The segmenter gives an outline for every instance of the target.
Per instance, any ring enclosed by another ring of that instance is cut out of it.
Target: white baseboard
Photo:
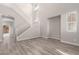
[[[46,38],[46,39],[50,37],[43,37],[41,38]]]
[[[48,37],[50,38],[60,40],[60,38],[52,37]]]
[[[66,43],[72,45],[79,46],[79,44],[78,43],[74,43],[62,40],[61,41],[61,42]]]
[[[17,39],[17,41],[28,40],[28,39],[32,39],[41,38],[39,37],[33,37],[31,38],[30,38],[26,39],[28,38],[22,39]]]
[[[60,40],[60,38],[52,37],[42,37],[48,39],[49,38],[53,39]]]

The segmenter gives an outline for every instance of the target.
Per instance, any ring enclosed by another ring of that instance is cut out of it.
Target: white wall
[[[61,32],[61,22],[60,24],[61,20],[60,16],[55,16],[57,17],[50,18],[49,21],[49,38],[52,38],[60,40]]]
[[[65,8],[64,8],[66,11],[65,13],[61,14],[61,41],[65,42],[70,44],[77,45],[79,46],[79,19],[78,21],[79,17],[79,4],[65,4]],[[77,18],[78,16],[77,23],[78,23],[77,26],[77,32],[67,32],[66,29],[66,22],[65,24],[66,20],[65,18],[64,18],[66,12],[70,12],[71,11],[72,12],[73,11],[77,11]]]
[[[62,14],[61,17],[61,42],[70,43],[68,44],[78,45],[79,47],[79,11],[76,12],[78,12],[78,16],[76,17],[78,17],[77,22],[77,31],[75,32],[67,32],[66,28],[67,30],[66,26],[66,23],[65,14]]]
[[[48,19],[49,17],[53,17],[59,15],[61,15],[67,12],[72,11],[76,11],[74,10],[78,11],[79,14],[79,4],[75,3],[74,4],[72,3],[67,3],[63,4],[65,3],[61,4],[55,4],[51,3],[53,4],[40,4],[40,14],[41,28],[41,36],[46,37],[48,36],[48,28],[47,30],[48,26]],[[79,45],[79,24],[78,25],[77,32],[73,33],[70,33],[66,32],[65,23],[64,24],[65,20],[63,18],[61,21],[61,28],[62,26],[61,31],[61,41],[64,41],[69,42],[73,44]],[[79,19],[79,16],[78,14],[78,18]],[[78,20],[78,23],[79,21],[79,20]],[[62,15],[62,17],[63,17],[63,16]]]
[[[39,11],[40,17],[39,15],[41,26],[40,24],[41,28],[40,26],[41,30],[40,28],[41,36],[43,37],[47,37],[48,35],[48,18],[52,17],[57,16],[62,13],[63,13],[63,8],[62,10],[63,5],[62,4],[52,3],[42,3],[44,4],[40,4],[40,13]]]

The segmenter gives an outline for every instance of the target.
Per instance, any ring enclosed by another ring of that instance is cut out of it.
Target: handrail
[[[29,26],[25,28],[24,26],[20,31],[19,30],[16,36],[19,36],[31,27]],[[23,30],[23,28],[24,28],[24,29]]]

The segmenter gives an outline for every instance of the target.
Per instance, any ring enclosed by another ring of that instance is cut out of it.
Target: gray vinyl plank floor
[[[55,40],[55,39],[36,38],[36,39],[29,39],[29,40],[18,41],[18,42],[16,42],[16,46],[15,47],[14,46],[12,50],[7,50],[7,49],[5,49],[4,50],[0,48],[0,55],[79,55],[79,46],[73,46],[73,45],[69,45],[69,44],[61,43],[59,40]],[[5,50],[5,51],[4,51]]]

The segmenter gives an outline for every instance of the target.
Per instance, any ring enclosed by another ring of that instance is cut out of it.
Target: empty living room
[[[0,3],[0,55],[79,55],[79,3]]]

